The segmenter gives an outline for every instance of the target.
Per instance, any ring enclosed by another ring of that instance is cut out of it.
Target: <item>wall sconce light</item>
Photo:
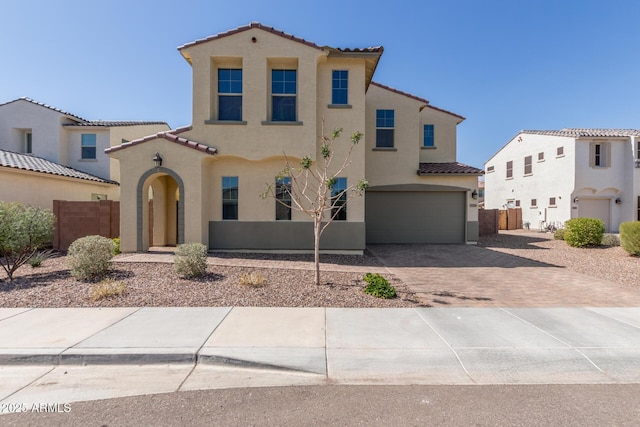
[[[478,197],[478,192],[474,189],[472,193],[471,194],[472,199],[476,200]]]
[[[573,200],[574,205],[575,204],[578,204],[579,200],[578,196],[577,198],[576,196]]]
[[[156,168],[158,168],[162,166],[163,159],[162,158],[158,152],[156,152],[155,155],[152,160]]]
[[[618,197],[615,199],[615,203],[618,205],[620,205],[622,202],[620,197]]]

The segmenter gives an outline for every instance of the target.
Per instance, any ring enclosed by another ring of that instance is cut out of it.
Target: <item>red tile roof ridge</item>
[[[108,154],[153,140],[161,138],[171,142],[177,143],[202,152],[213,155],[217,153],[217,149],[204,144],[181,137],[177,135],[192,129],[191,125],[168,131],[160,132],[150,135],[115,146],[109,148],[104,151]]]
[[[413,99],[428,105],[429,101],[425,99],[409,93],[405,92],[399,90],[383,84],[373,81],[372,80],[371,84],[390,91],[399,94]]]

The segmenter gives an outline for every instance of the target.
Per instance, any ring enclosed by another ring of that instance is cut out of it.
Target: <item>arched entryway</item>
[[[147,251],[150,246],[173,246],[184,242],[184,187],[182,179],[173,171],[167,168],[159,167],[148,171],[140,177],[137,190],[137,251]]]

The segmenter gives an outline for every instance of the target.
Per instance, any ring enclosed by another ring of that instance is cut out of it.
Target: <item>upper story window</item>
[[[532,173],[532,156],[526,156],[524,159],[524,174],[527,175],[531,175]]]
[[[602,143],[591,143],[590,148],[590,166],[597,168],[605,168],[610,167],[610,143],[606,142]]]
[[[495,167],[493,166],[488,166],[487,169],[487,173],[491,173],[495,171]]]
[[[273,69],[272,72],[272,121],[290,121],[292,122],[297,120],[296,112],[297,84],[297,70],[285,69]]]
[[[292,218],[291,214],[292,212],[291,204],[292,206],[291,193],[291,182],[289,177],[285,177],[281,179],[276,179],[275,188],[275,195],[276,203],[275,212],[276,220],[291,220]]]
[[[243,82],[242,69],[220,68],[218,71],[218,120],[225,121],[242,121],[242,90]]]
[[[556,198],[554,197],[550,197],[549,200],[549,207],[556,207]]]
[[[348,105],[348,70],[332,70],[332,104],[337,105]]]
[[[557,148],[557,157],[564,156],[564,147],[562,146],[558,147]]]
[[[434,125],[432,124],[425,124],[423,130],[423,147],[435,147],[434,130]]]
[[[513,176],[513,161],[510,161],[506,162],[506,178],[512,178]]]
[[[640,160],[640,140],[639,140],[636,142],[637,146],[637,152],[636,159],[639,160]]]
[[[540,152],[539,154],[538,152],[538,160],[539,162],[544,161],[544,152]]]
[[[394,115],[394,110],[376,110],[376,147],[381,148],[394,148],[394,124],[395,120]]]
[[[331,191],[332,199],[332,216],[334,220],[338,220],[347,221],[347,207],[346,203],[347,199],[347,194],[346,190],[347,186],[347,178],[337,178],[333,186]]]
[[[32,133],[30,132],[26,132],[25,135],[25,153],[28,154],[32,154],[33,152],[32,139]]]
[[[530,206],[532,208],[536,208],[537,206],[537,199],[531,199]]]
[[[238,177],[222,177],[222,220],[238,220]]]
[[[81,159],[96,159],[96,134],[81,134]]]

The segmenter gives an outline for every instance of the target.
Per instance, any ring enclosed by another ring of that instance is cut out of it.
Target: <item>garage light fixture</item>
[[[472,199],[476,200],[478,197],[478,192],[474,189],[472,193],[471,194]]]
[[[618,205],[620,205],[622,202],[620,197],[618,197],[615,199],[615,203]]]

